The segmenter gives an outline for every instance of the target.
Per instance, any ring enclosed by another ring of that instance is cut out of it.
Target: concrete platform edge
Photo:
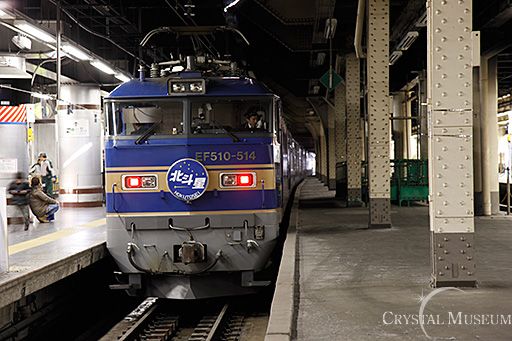
[[[296,229],[298,221],[300,191],[304,183],[304,180],[297,188],[290,214],[290,218],[287,236],[284,244],[282,258],[276,284],[266,335],[265,341],[289,341],[292,336],[296,318],[297,308],[295,292],[298,281],[296,277]]]
[[[0,296],[0,307],[6,306],[18,300],[75,273],[84,268],[104,258],[109,255],[106,247],[106,243],[103,242],[83,251],[65,258],[41,268],[33,271],[28,271],[12,279],[0,284],[0,292],[3,292]]]

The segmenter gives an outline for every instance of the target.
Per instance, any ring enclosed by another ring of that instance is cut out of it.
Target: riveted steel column
[[[322,122],[320,124],[319,132],[320,132],[319,136],[320,144],[320,159],[321,173],[320,180],[325,184],[329,183],[328,182],[328,165],[327,161],[328,156],[327,147],[327,140],[325,132],[325,128]]]
[[[330,190],[334,190],[336,187],[336,133],[337,135],[335,124],[336,110],[329,105],[328,112],[328,122],[327,139],[328,147],[327,145],[328,153],[328,181],[327,185]]]
[[[368,93],[368,139],[369,153],[368,166],[370,219],[369,228],[391,227],[390,202],[390,194],[389,127],[389,0],[369,0],[368,18],[367,61]]]
[[[405,109],[406,95],[406,91],[400,91],[393,94],[393,116],[394,120],[391,121],[394,140],[395,144],[394,145],[394,157],[397,159],[404,159],[408,158],[407,155],[408,139],[407,141],[406,126],[407,120],[405,119],[406,113]]]
[[[489,163],[491,167],[489,174],[491,181],[490,185],[491,203],[491,214],[495,215],[499,213],[499,193],[498,144],[499,140],[497,132],[498,130],[498,123],[497,119],[498,109],[498,58],[497,55],[492,58],[488,59],[488,72],[489,92],[488,97],[489,97],[487,114],[488,120],[486,123],[488,123],[490,132],[489,137],[489,150],[490,154]]]
[[[482,162],[481,129],[481,123],[480,94],[480,75],[479,77],[480,67],[474,67],[473,70],[473,123],[473,151],[474,183],[474,215],[478,216],[483,215],[483,211],[482,174]]]
[[[428,134],[427,111],[427,107],[423,104],[427,103],[427,93],[426,70],[419,71],[419,79],[418,86],[419,104],[418,113],[420,117],[420,135],[419,139],[420,147],[420,152],[419,159],[428,159]]]
[[[337,170],[336,165],[340,163],[345,165],[339,169],[341,170],[335,177],[337,182],[339,182],[341,186],[341,193],[337,193],[337,195],[341,195],[342,198],[346,198],[346,178],[345,174],[347,157],[347,127],[346,104],[346,88],[343,82],[334,87],[335,94],[334,98],[335,102],[334,116],[335,120],[335,136],[333,142],[335,146],[335,170]]]
[[[346,85],[347,129],[347,188],[348,206],[360,206],[362,202],[361,195],[361,167],[362,151],[360,99],[360,60],[356,57],[354,52],[346,56]]]
[[[335,88],[335,131],[336,161],[337,163],[341,162],[345,162],[347,159],[347,121],[346,98],[346,88],[345,84],[341,83]]]
[[[429,160],[429,186],[432,275],[432,283],[434,287],[459,285],[470,286],[475,285],[474,236],[472,141],[472,122],[473,118],[472,101],[472,63],[471,58],[472,0],[434,0],[427,2],[428,72]]]
[[[497,57],[488,59],[482,57],[480,69],[480,85],[481,107],[481,120],[482,174],[483,215],[489,215],[495,214],[499,212],[498,158],[498,145],[497,102]]]

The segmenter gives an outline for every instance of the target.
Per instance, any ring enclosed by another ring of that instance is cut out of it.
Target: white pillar
[[[334,126],[335,134],[334,140],[335,152],[335,164],[343,163],[342,169],[346,170],[347,153],[347,127],[346,104],[346,96],[345,83],[342,82],[336,86],[334,90],[335,94],[334,98],[335,104],[335,122]],[[346,198],[346,178],[342,189],[341,197]],[[341,180],[336,177],[337,181]]]
[[[0,272],[8,272],[9,268],[8,249],[8,238],[7,221],[6,188],[4,187],[0,187]]]
[[[405,91],[400,91],[393,94],[393,114],[392,129],[394,138],[395,146],[395,159],[407,159],[407,152],[408,142],[406,136],[406,118],[405,120],[406,113],[405,109],[406,95]]]
[[[57,121],[58,129],[60,184],[59,200],[63,206],[84,207],[102,206],[102,147],[101,99],[99,86],[63,85],[61,91],[62,99],[68,103],[59,105]]]
[[[336,189],[336,142],[337,132],[335,124],[336,116],[336,110],[329,106],[327,114],[328,116],[328,122],[327,139],[328,147],[327,145],[328,153],[328,180],[327,184],[330,190]]]
[[[497,104],[497,57],[488,59],[482,57],[480,69],[480,85],[481,107],[481,115],[482,177],[483,214],[487,216],[498,213],[499,209],[498,159],[498,145]]]
[[[361,78],[360,71],[360,59],[356,58],[355,53],[351,53],[346,56],[346,96],[347,136],[347,194],[348,200],[347,202],[349,206],[360,206],[362,202],[361,185],[361,175],[362,145],[362,139],[360,93],[360,82]]]
[[[438,0],[430,0],[427,7],[428,86],[429,134],[429,186],[432,275],[432,283],[434,287],[447,286],[474,286],[476,282],[474,252],[473,172],[473,138],[472,35],[472,1]]]
[[[368,17],[367,61],[368,93],[368,146],[369,150],[368,169],[369,204],[370,210],[369,228],[391,227],[390,200],[390,165],[389,106],[389,0],[369,0]]]

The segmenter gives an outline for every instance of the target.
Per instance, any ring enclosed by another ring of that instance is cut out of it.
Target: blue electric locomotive
[[[176,299],[192,299],[250,293],[270,283],[268,278],[259,278],[276,244],[285,201],[291,188],[306,174],[306,153],[290,136],[280,118],[280,99],[255,79],[239,76],[222,76],[220,69],[234,70],[222,63],[212,64],[220,66],[218,70],[172,72],[172,66],[164,77],[144,78],[143,71],[140,78],[120,85],[104,99],[107,128],[105,147],[106,168],[107,246],[123,274],[117,286],[132,295],[165,297]],[[250,129],[245,123],[248,115],[257,115],[257,124]]]

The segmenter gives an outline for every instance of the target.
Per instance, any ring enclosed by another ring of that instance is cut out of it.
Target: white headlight
[[[202,83],[191,83],[190,86],[190,91],[195,92],[201,92],[203,91],[203,87]]]
[[[172,86],[172,91],[175,92],[185,92],[185,85],[181,83],[173,83]]]

